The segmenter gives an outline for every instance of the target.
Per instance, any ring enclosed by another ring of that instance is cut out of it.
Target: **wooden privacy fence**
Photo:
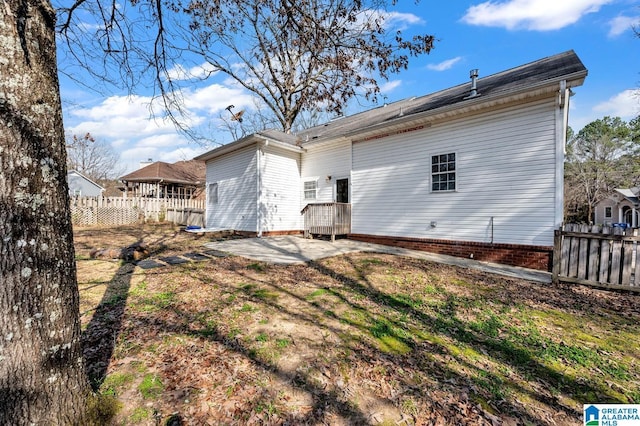
[[[306,238],[314,234],[323,235],[330,235],[333,242],[336,235],[348,235],[351,231],[351,204],[332,202],[330,203],[319,203],[307,204],[301,212],[304,219],[304,234]]]
[[[167,211],[166,220],[177,224],[189,226],[198,226],[204,228],[204,214],[205,210],[203,209],[181,208],[183,209],[172,208],[168,208]]]
[[[150,220],[159,221],[167,220],[168,211],[172,210],[175,217],[182,216],[175,212],[184,210],[199,209],[203,211],[205,202],[200,200],[162,199],[137,197],[133,198],[111,197],[72,197],[70,203],[72,221],[73,225],[122,225],[138,223]]]
[[[553,273],[553,282],[571,282],[606,288],[626,289],[632,291],[640,292],[640,238],[636,229],[611,228],[606,226],[572,225],[565,225],[562,230],[555,230]]]

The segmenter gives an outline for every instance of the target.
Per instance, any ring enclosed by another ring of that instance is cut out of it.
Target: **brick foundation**
[[[404,248],[479,260],[546,271],[551,271],[553,255],[553,247],[541,246],[533,246],[510,244],[495,244],[474,242],[398,237],[367,235],[359,234],[349,234],[348,238],[355,240]]]

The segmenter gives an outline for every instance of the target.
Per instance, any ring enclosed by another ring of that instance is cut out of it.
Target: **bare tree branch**
[[[76,62],[81,64],[95,77],[130,90],[142,83],[147,74],[152,78],[155,96],[162,98],[163,111],[154,111],[171,120],[185,133],[192,131],[185,121],[186,110],[183,91],[198,78],[192,77],[177,81],[171,71],[187,62],[208,64],[210,68],[227,75],[243,88],[258,98],[282,131],[291,131],[301,113],[317,110],[334,115],[341,115],[351,99],[360,97],[374,103],[380,92],[379,80],[385,80],[408,67],[410,57],[428,53],[433,48],[434,36],[420,35],[408,40],[388,26],[387,2],[374,0],[365,4],[359,0],[279,0],[267,2],[260,0],[136,0],[131,2],[102,4],[102,0],[78,0],[69,7],[58,7],[62,25],[58,27],[66,44],[65,52]],[[265,111],[260,111],[260,116],[265,118]]]

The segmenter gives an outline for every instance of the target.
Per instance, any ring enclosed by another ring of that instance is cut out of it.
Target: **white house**
[[[563,164],[571,89],[583,84],[587,71],[575,52],[569,51],[479,79],[476,70],[472,71],[472,81],[428,95],[402,100],[305,130],[295,135],[270,130],[256,133],[196,157],[207,164],[207,227],[221,227],[260,236],[302,232],[304,224],[302,209],[309,204],[333,202],[348,203],[350,207],[350,238],[548,270],[550,266],[553,246],[553,233],[563,222]]]
[[[640,188],[636,187],[632,188],[625,188],[615,189],[611,195],[596,205],[595,212],[595,223],[611,226],[615,223],[625,223],[631,227],[636,228],[640,226],[638,218],[640,207]]]
[[[101,186],[77,171],[72,170],[67,173],[67,180],[69,188],[69,195],[73,196],[92,197],[100,197],[105,189]]]

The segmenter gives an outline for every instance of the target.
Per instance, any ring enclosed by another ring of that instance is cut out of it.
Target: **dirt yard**
[[[561,425],[582,424],[582,403],[640,403],[640,296],[576,286],[543,285],[407,258],[374,254],[355,254],[326,259],[305,265],[275,266],[236,257],[209,256],[204,260],[144,270],[135,264],[120,260],[90,258],[91,251],[144,244],[153,258],[207,250],[201,245],[216,238],[187,233],[166,224],[112,229],[76,229],[75,238],[85,355],[88,372],[96,390],[114,400],[118,412],[110,424],[143,425],[370,425]]]

